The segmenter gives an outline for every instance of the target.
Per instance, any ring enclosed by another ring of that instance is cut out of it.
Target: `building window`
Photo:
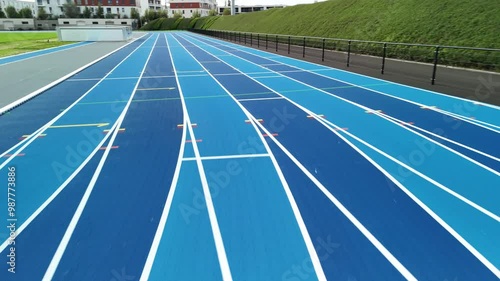
[[[122,7],[122,13],[125,13],[125,8]]]
[[[106,11],[107,13],[111,13],[111,8],[107,8]]]
[[[68,21],[64,21],[63,24],[69,24],[69,22]]]
[[[49,5],[50,4],[50,0],[47,0],[47,4]]]
[[[93,22],[91,23],[97,25],[99,23],[97,22]]]
[[[121,22],[122,25],[127,25],[127,22]]]
[[[22,24],[28,24],[28,22],[27,21],[23,21]]]
[[[49,13],[52,13],[52,7],[49,7]]]
[[[182,10],[182,14],[185,14],[185,10]]]
[[[82,5],[82,0],[77,0],[77,5]]]
[[[107,3],[108,1],[108,5],[112,5],[112,0],[108,0]]]

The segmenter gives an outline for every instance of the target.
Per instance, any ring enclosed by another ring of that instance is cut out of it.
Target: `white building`
[[[179,13],[185,18],[190,18],[194,13],[198,12],[202,17],[209,15],[210,10],[217,10],[217,0],[168,0],[169,10],[169,16],[173,16],[175,13]]]
[[[283,8],[286,6],[282,5],[236,5],[235,8],[235,14],[254,12],[267,10],[275,8]],[[222,15],[225,9],[227,9],[231,10],[231,6],[223,6],[218,8],[218,14]]]
[[[31,9],[34,16],[35,16],[37,8],[36,3],[31,1],[11,0],[0,0],[0,10],[4,12],[6,15],[5,10],[5,8],[9,6],[13,6],[18,11],[22,9],[27,7]]]

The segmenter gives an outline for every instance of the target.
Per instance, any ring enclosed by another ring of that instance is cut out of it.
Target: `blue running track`
[[[4,185],[0,202],[4,202],[2,219],[7,227],[0,228],[1,280],[87,280],[120,281],[146,280],[199,281],[233,280],[264,281],[341,280],[500,280],[500,108],[293,59],[188,32],[148,33],[0,117],[0,180]]]

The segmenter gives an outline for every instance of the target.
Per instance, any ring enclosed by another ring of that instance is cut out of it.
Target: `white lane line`
[[[94,188],[115,140],[119,130],[115,128],[120,128],[127,113],[140,81],[140,79],[137,80],[134,90],[121,114],[117,120],[116,125],[113,129],[113,132],[108,145],[99,163],[87,188],[75,212],[57,249],[46,271],[42,280],[45,281],[51,281],[62,258],[66,248],[70,241],[72,235],[84,210],[87,203]],[[142,70],[141,77],[145,70],[158,39],[158,35],[152,48]],[[150,41],[148,40],[144,42]]]
[[[482,168],[496,175],[500,175],[500,172],[497,171],[481,163],[476,160],[469,157],[429,137],[409,128],[402,124],[403,121],[400,120],[397,122],[392,119],[398,120],[399,119],[392,117],[394,119],[389,118],[385,115],[377,110],[370,108],[347,99],[336,95],[324,90],[308,84],[294,78],[283,75],[279,72],[274,71],[269,69],[269,70],[278,74],[292,81],[294,81],[315,90],[343,101],[351,104],[362,109],[366,112],[370,112],[414,134],[425,139],[430,142],[445,149],[454,154],[468,161],[473,163]],[[258,64],[241,57],[237,57],[240,59],[260,67],[265,68]],[[219,50],[224,51],[222,49],[214,47]],[[282,96],[281,94],[277,93],[278,95]],[[253,80],[258,81],[252,78]],[[249,52],[243,51],[247,53]]]
[[[60,52],[73,49],[80,47],[91,45],[97,43],[95,42],[91,42],[93,43],[82,44],[74,46],[67,48],[63,48],[59,50],[53,52],[45,53],[38,55],[33,56],[22,59],[9,62],[1,64],[1,60],[4,59],[9,58],[17,56],[20,56],[36,52],[41,52],[47,50],[68,46],[74,45],[79,43],[76,43],[67,45],[59,46],[41,50],[25,53],[7,57],[2,57],[0,60],[0,66],[3,66],[15,63],[26,61],[26,60],[35,58],[40,57],[46,55],[54,54]]]
[[[248,158],[268,157],[270,157],[270,155],[266,153],[267,154],[249,154],[233,155],[213,156],[208,156],[200,157],[202,161],[203,160],[214,160],[229,159]],[[194,157],[188,157],[181,160],[186,161],[194,161],[198,158]]]
[[[256,101],[269,100],[284,99],[281,97],[270,97],[268,98],[261,98],[245,99],[239,99],[238,101],[242,102],[249,101]]]
[[[51,126],[64,115],[73,107],[78,103],[84,98],[103,81],[104,81],[109,74],[109,73],[105,76],[97,83],[79,98],[73,103],[58,115],[35,132],[28,136],[26,143],[19,148],[16,152],[0,165],[0,170],[6,166],[15,156],[21,152],[27,147],[34,141],[38,138],[38,136]],[[45,90],[64,80],[63,78],[73,75],[74,74],[70,74],[51,84],[33,93],[37,93],[33,97],[41,93]],[[111,70],[110,73],[116,69],[120,65],[135,52],[143,44],[147,41],[146,39],[143,43],[128,55]],[[125,44],[122,48],[126,46]],[[107,56],[103,56],[103,58]],[[20,99],[19,101],[24,99]],[[20,102],[23,103],[24,101]]]
[[[209,186],[199,151],[198,147],[196,142],[192,142],[193,149],[195,154],[198,169],[203,189],[206,204],[214,239],[219,262],[223,280],[226,281],[232,281],[232,276],[226,253],[215,210],[211,196]],[[181,100],[186,121],[186,125],[189,129],[191,139],[196,139],[185,101],[181,85],[178,76],[176,80],[180,94]],[[176,69],[175,63],[171,55],[171,59],[174,70]],[[176,75],[177,71],[175,71]]]
[[[357,219],[334,195],[329,192],[327,188],[301,164],[267,129],[249,112],[241,105],[242,109],[246,112],[251,120],[253,120],[254,125],[256,125],[270,137],[280,148],[308,177],[330,200],[355,226],[384,256],[407,280],[417,280],[382,244],[361,222],[357,220]],[[233,68],[265,87],[271,90],[273,90],[257,81],[234,67],[224,62],[224,63]],[[320,117],[316,116],[310,112],[305,111],[310,115],[323,119]],[[342,138],[350,145],[356,148],[344,138],[340,136]],[[357,149],[362,155],[367,157],[367,156]]]
[[[73,79],[69,79],[65,81],[67,82],[72,82],[89,81],[98,81],[102,78],[77,78]],[[115,77],[111,78],[107,78],[106,80],[110,81],[111,80],[135,80],[139,78],[140,77]]]
[[[346,139],[340,132],[341,131],[381,154],[389,158],[395,159],[346,131],[340,130],[342,128],[325,119],[286,97],[283,97],[288,101],[304,111],[328,128],[369,161],[386,176],[391,180],[404,192],[439,223],[444,228],[466,248],[479,260],[498,277],[500,278],[500,271],[478,251],[465,239],[427,206],[418,198],[405,187],[376,162],[363,152],[356,146]],[[271,135],[270,137],[289,157],[294,155],[287,153],[286,148],[279,143],[275,137]],[[254,79],[254,81],[271,90],[270,88]],[[300,161],[290,158],[295,162],[300,164]],[[259,126],[265,129],[262,124],[258,123]],[[333,130],[328,124],[335,127]],[[420,177],[423,174],[418,173]],[[433,180],[427,177],[425,177],[428,179]],[[308,174],[313,175],[308,172]]]
[[[447,97],[447,98],[456,99],[466,102],[484,105],[494,109],[500,109],[498,106],[492,105],[485,103],[480,103],[470,100],[463,98],[448,95],[441,93],[402,84],[385,80],[351,72],[339,69],[324,68],[320,69],[307,70],[300,67],[285,63],[277,61],[272,58],[256,54],[245,50],[250,49],[239,45],[235,45],[238,47],[232,47],[246,53],[254,55],[260,57],[265,58],[278,63],[300,69],[303,71],[313,73],[317,75],[322,76],[329,79],[338,81],[360,88],[384,95],[410,103],[420,106],[425,106],[423,104],[379,91],[372,89],[359,85],[350,83],[346,81],[330,77],[316,72],[320,71],[331,70],[337,70],[342,72],[377,80],[396,85],[408,88],[410,88],[422,91]],[[431,108],[431,110],[447,115],[451,116],[453,114],[457,114],[448,111]],[[467,119],[462,120],[464,121],[487,129],[491,129],[490,128],[482,126]],[[274,56],[274,58],[286,58],[283,56]],[[304,62],[293,58],[289,58],[295,61]],[[320,64],[309,62],[314,65],[321,66]],[[495,126],[495,125],[485,122],[483,122],[491,126]],[[459,115],[462,117],[467,118],[466,116]],[[212,42],[214,42],[213,40],[207,39]],[[281,71],[282,74],[286,71]],[[228,44],[234,45],[230,43]]]
[[[495,125],[490,123],[475,119],[473,119],[469,117],[450,112],[437,108],[433,108],[433,110],[452,117],[469,123],[473,123],[478,126],[495,132],[500,134],[500,126]]]
[[[49,89],[80,72],[85,69],[98,62],[118,51],[124,48],[145,36],[140,37],[117,49],[91,62],[72,72],[43,87],[17,100],[1,108],[0,109],[0,115],[27,101]]]
[[[176,189],[181,168],[182,164],[182,159],[184,152],[185,147],[186,129],[187,126],[186,115],[183,115],[183,129],[182,136],[177,163],[170,188],[162,214],[149,252],[139,281],[148,281],[154,262],[161,240],[164,231],[171,207]],[[165,33],[163,35],[168,47],[169,46]],[[171,60],[172,58],[170,53],[170,49],[168,48]]]
[[[275,157],[266,141],[255,123],[259,123],[259,119],[254,118],[251,114],[225,87],[207,70],[207,71],[217,84],[232,98],[245,114],[249,120],[252,120],[252,125],[259,136],[269,155],[277,173],[293,212],[300,231],[305,244],[315,272],[319,281],[325,281],[327,280],[320,261],[307,229],[307,228],[288,184]],[[185,47],[184,48],[191,56],[194,60],[198,61]],[[190,41],[182,36],[186,41]],[[226,63],[222,59],[221,62]],[[270,135],[269,131],[267,135]],[[180,42],[176,39],[180,43]]]
[[[431,178],[418,171],[414,168],[400,161],[379,149],[353,135],[349,132],[343,132],[345,133],[361,142],[379,153],[385,156],[391,160],[418,175],[424,179],[430,182],[439,188],[443,190],[486,215],[498,221],[500,220],[500,217],[495,214],[454,191]],[[245,75],[254,81],[298,107],[302,109],[303,111],[312,113],[309,116],[316,116],[313,112],[276,91],[259,81],[247,75]],[[324,123],[330,124],[337,129],[341,129],[339,126],[335,125],[329,121],[322,118],[322,123],[333,132],[338,135],[337,131],[332,129]],[[476,163],[491,172],[500,176],[500,172],[494,170],[486,166],[481,163]],[[242,71],[232,66],[225,62],[229,66],[238,71],[244,74]],[[396,119],[398,123],[392,122],[404,127],[405,126],[398,124],[402,121],[392,117],[390,118]],[[371,110],[376,114],[382,117],[385,116],[381,113],[375,112]]]
[[[435,133],[431,132],[430,132],[415,125],[407,123],[405,123],[405,125],[416,130],[427,133],[435,137],[443,140],[461,147],[474,152],[481,155],[489,158],[496,161],[500,161],[500,158],[494,156],[484,152],[468,146],[463,144],[447,138]],[[380,113],[383,115],[397,122],[402,122],[398,119],[383,113]],[[486,167],[490,168],[494,173],[498,173],[499,177],[500,176],[500,172],[493,169],[483,164]]]

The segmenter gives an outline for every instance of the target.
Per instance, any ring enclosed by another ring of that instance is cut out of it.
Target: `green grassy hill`
[[[299,35],[381,41],[436,44],[481,47],[500,48],[500,1],[482,0],[371,0],[331,0],[324,2],[306,5],[299,5],[285,8],[238,15],[217,17],[208,27],[213,29],[282,34]]]

